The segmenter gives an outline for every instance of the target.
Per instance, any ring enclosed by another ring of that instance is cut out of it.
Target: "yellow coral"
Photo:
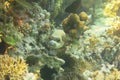
[[[11,80],[24,80],[22,79],[24,75],[28,72],[27,65],[23,59],[18,58],[14,58],[10,57],[7,55],[0,55],[0,80],[5,80],[6,77],[9,77],[10,79]]]
[[[113,17],[117,16],[117,11],[119,10],[120,4],[120,0],[112,0],[108,1],[108,2],[105,7],[104,12],[105,17],[106,16]]]
[[[120,71],[116,70],[118,69],[113,68],[110,72],[111,73],[103,73],[103,72],[98,70],[98,71],[93,72],[93,74],[91,76],[91,80],[119,80],[120,78]]]
[[[4,7],[6,11],[9,7],[10,9],[10,2],[6,1],[4,4],[5,7]]]
[[[112,27],[107,30],[107,32],[108,34],[114,36],[112,37],[116,37],[120,38],[120,18],[117,17],[115,21],[112,23]]]
[[[49,23],[45,23],[44,26],[46,30],[50,29],[51,24]]]
[[[104,80],[104,74],[101,72],[97,70],[97,71],[94,72],[91,76],[92,79],[90,80]]]
[[[15,1],[16,0],[7,0],[9,1],[6,0],[4,3],[4,8],[6,11],[11,10],[12,10],[12,8],[11,3]]]
[[[84,21],[88,20],[88,15],[84,12],[82,12],[78,15],[80,16],[80,20]]]
[[[90,48],[94,48],[95,46],[99,41],[99,39],[94,36],[93,36],[89,38],[90,46]]]
[[[74,36],[77,35],[77,30],[75,29],[71,29],[69,32],[69,33],[72,37],[76,37]]]
[[[83,28],[85,25],[85,21],[79,21],[78,26],[79,24],[78,28]]]

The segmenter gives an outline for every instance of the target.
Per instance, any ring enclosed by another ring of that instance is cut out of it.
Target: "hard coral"
[[[5,80],[3,79],[9,78],[11,80],[23,80],[23,76],[28,72],[27,67],[27,65],[24,60],[23,60],[19,58],[14,58],[10,57],[7,55],[0,55],[0,80]]]
[[[114,36],[114,37],[118,37],[119,39],[120,35],[120,18],[116,18],[116,20],[112,23],[112,27],[111,28],[107,30],[108,34]]]
[[[63,20],[62,25],[65,32],[71,37],[77,38],[84,33],[85,30],[86,32],[87,27],[85,25],[85,21],[81,21],[79,16],[77,14],[71,13],[68,17]],[[82,19],[85,20],[87,19],[85,14],[84,16],[82,15],[80,15],[84,18]],[[81,14],[83,14],[82,12]]]
[[[87,78],[86,76],[87,80],[89,79],[90,80],[119,80],[120,78],[120,71],[118,69],[114,68],[114,65],[106,64],[107,65],[103,64],[102,63],[102,68],[100,70],[96,70],[93,72],[88,71],[84,72],[85,76],[87,75],[90,77]]]
[[[84,21],[88,20],[88,15],[84,12],[82,12],[78,15],[80,16],[80,20]]]
[[[120,1],[118,0],[111,0],[107,2],[104,10],[104,15],[106,16],[113,17],[117,16],[117,13],[120,7]]]
[[[113,69],[109,72],[111,73],[105,73],[100,71],[96,71],[91,75],[92,79],[90,80],[119,80],[120,78],[120,71],[116,70],[118,69]]]
[[[90,46],[90,48],[94,48],[95,46],[99,41],[99,39],[93,36],[89,38]]]
[[[74,13],[70,14],[67,18],[64,19],[62,23],[64,31],[67,33],[70,31],[68,30],[75,29],[78,27],[78,24],[80,20],[79,21],[79,16],[76,14],[72,14]]]

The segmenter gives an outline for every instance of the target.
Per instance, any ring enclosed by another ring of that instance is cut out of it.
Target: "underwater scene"
[[[120,0],[0,0],[0,80],[120,80]]]

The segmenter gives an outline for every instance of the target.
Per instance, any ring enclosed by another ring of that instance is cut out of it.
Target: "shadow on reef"
[[[1,56],[3,53],[4,55],[6,51],[9,46],[6,42],[2,40],[0,43],[0,52]]]
[[[70,54],[62,54],[58,56],[60,57],[60,58],[64,60],[65,60],[65,64],[62,65],[63,70],[64,68],[64,73],[63,71],[62,75],[61,75],[56,79],[59,80],[85,80],[83,76],[80,72],[80,65],[82,64],[80,64],[78,59],[77,59],[73,56]]]
[[[54,69],[49,68],[46,64],[40,71],[41,76],[43,79],[44,80],[53,80],[55,74],[57,74],[57,71],[53,68]]]
[[[30,66],[37,65],[39,62],[39,58],[33,55],[31,55],[26,58],[26,63]]]

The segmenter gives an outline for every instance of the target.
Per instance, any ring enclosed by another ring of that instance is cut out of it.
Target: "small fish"
[[[72,13],[76,13],[81,7],[81,0],[77,0],[75,1],[65,9],[65,12]]]

